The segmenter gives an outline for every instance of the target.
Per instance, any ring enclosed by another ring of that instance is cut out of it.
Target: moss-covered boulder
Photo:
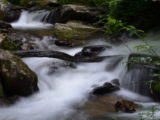
[[[37,83],[38,79],[36,75],[22,60],[18,57],[12,54],[8,51],[5,51],[0,49],[0,82],[2,83],[3,91],[6,96],[16,96],[14,95],[23,96],[27,96],[32,94],[38,90],[38,88]]]
[[[10,39],[9,37],[3,36],[0,34],[0,49],[11,50],[20,50],[21,48],[20,44],[21,44],[18,40],[16,41]]]
[[[58,39],[55,43],[56,43],[56,45],[72,46],[85,44],[89,39],[95,37],[96,33],[98,33],[102,30],[99,28],[98,28],[88,25],[83,24],[82,22],[76,21],[70,21],[65,24],[56,23],[55,26],[55,30],[54,30],[56,35]]]

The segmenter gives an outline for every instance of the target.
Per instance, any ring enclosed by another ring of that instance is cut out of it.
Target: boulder
[[[8,29],[13,27],[8,23],[0,20],[0,28],[3,29]]]
[[[96,88],[93,90],[93,94],[97,96],[99,96],[111,93],[120,89],[119,87],[115,86],[110,83],[106,82],[105,84],[104,82],[104,85]]]
[[[106,114],[110,114],[112,111],[112,113],[115,112],[115,107],[114,107],[116,102],[122,99],[123,98],[121,98],[117,96],[110,96],[106,95],[108,96],[103,96],[99,97],[89,98],[90,99],[86,102],[87,103],[83,105],[81,109],[91,116],[95,117],[96,116],[106,116]],[[107,118],[103,119],[97,119],[100,120],[112,120],[112,118],[108,119]]]
[[[2,36],[4,35],[0,35],[0,49],[11,50],[20,50],[21,48],[21,42],[17,40],[13,41],[15,40],[9,39],[11,38],[4,36],[6,35]]]
[[[5,51],[0,49],[0,82],[2,83],[3,91],[5,96],[16,96],[14,95],[23,96],[27,96],[32,94],[37,91],[38,91],[38,87],[37,85],[38,79],[36,75],[22,60],[18,57],[12,54],[8,51]]]
[[[119,79],[115,79],[111,80],[111,82],[112,83],[116,86],[120,87],[120,83]]]
[[[67,4],[69,5],[60,5],[56,7],[56,6],[52,8],[52,10],[48,16],[45,20],[45,22],[52,23],[52,24],[57,23],[64,23],[71,20],[78,20],[82,21],[89,22],[89,23],[94,22],[98,20],[98,16],[99,16],[101,12],[102,14],[102,10],[97,8],[92,7],[88,7],[80,5]]]
[[[57,46],[58,45],[62,44],[60,45],[73,46],[82,45],[88,42],[88,40],[94,37],[96,37],[96,35],[102,31],[100,30],[102,29],[98,28],[88,25],[81,23],[83,22],[75,21],[70,21],[65,24],[56,23],[55,26],[55,34],[57,37],[59,41],[56,41]]]
[[[102,45],[95,45],[91,46],[87,46],[83,48],[81,52],[78,53],[74,56],[79,57],[91,57],[96,56],[106,49],[110,49],[111,47],[112,46]]]
[[[20,18],[21,10],[24,9],[23,7],[15,6],[11,4],[8,2],[0,2],[0,6],[1,4],[0,9],[1,13],[3,13],[3,16],[1,17],[2,19],[3,20],[7,22],[13,22],[17,20],[18,20],[19,16]]]
[[[63,5],[61,9],[61,13],[60,11],[62,19],[67,20],[65,21],[72,20],[79,20],[83,21],[94,22],[98,19],[98,14],[99,16],[102,11],[101,10],[97,8],[89,7],[78,5],[74,5],[68,4],[70,5]]]
[[[0,21],[0,33],[10,33],[12,29],[12,26],[8,23],[1,20]]]
[[[117,101],[115,104],[115,109],[117,112],[121,111],[122,112],[131,113],[136,112],[137,108],[138,110],[138,105],[131,101],[126,100],[122,99],[124,100]]]

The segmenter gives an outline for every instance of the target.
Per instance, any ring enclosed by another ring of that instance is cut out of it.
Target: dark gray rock
[[[93,46],[87,46],[83,48],[81,52],[80,52],[75,55],[77,57],[91,57],[96,56],[106,49],[110,49],[111,47],[112,46],[100,45],[97,45]]]
[[[114,85],[119,87],[120,85],[119,79],[115,79],[111,80],[111,84],[112,82]]]
[[[23,96],[27,96],[32,94],[39,90],[37,85],[38,79],[35,73],[30,69],[29,68],[20,58],[14,55],[7,51],[1,50],[0,48],[0,80],[2,84],[3,90],[5,96],[16,96],[14,95]]]
[[[70,5],[64,5],[60,6],[60,5],[53,8],[49,15],[47,19],[45,19],[45,22],[51,23],[55,24],[53,23],[64,23],[71,20],[78,20],[88,22],[96,22],[94,21],[98,20],[98,14],[99,16],[101,12],[102,14],[102,10],[96,8],[83,6],[79,5],[74,5],[68,4]]]
[[[104,82],[104,85],[96,88],[93,90],[93,94],[97,96],[99,96],[111,93],[116,91],[120,89],[119,87],[115,86],[110,83],[106,82],[105,84]]]
[[[4,10],[3,8],[3,12],[5,15],[3,19],[4,21],[9,22],[13,22],[18,20],[21,14],[21,10],[24,8],[18,6],[14,6],[9,4],[9,5],[6,6]]]
[[[9,29],[13,27],[8,23],[0,20],[0,29]]]

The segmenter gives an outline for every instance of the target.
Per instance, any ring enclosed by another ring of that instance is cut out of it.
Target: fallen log
[[[20,57],[24,58],[25,57],[47,57],[56,58],[72,62],[100,62],[107,58],[116,57],[120,56],[122,57],[121,55],[109,56],[103,56],[87,57],[80,57],[72,56],[62,52],[56,51],[50,51],[34,50],[29,50],[27,51],[22,50],[18,51],[13,51],[13,53]]]

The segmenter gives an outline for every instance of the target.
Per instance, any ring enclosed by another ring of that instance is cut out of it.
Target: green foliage
[[[160,1],[148,0],[110,0],[109,5],[108,3],[109,11],[109,16],[112,17],[116,19],[122,20],[122,22],[126,22],[128,24],[136,25],[136,27],[140,27],[140,29],[146,29],[144,30],[151,28],[157,24],[160,19],[159,14],[160,16],[159,6],[160,8]]]
[[[127,25],[127,24],[122,22],[122,20],[120,20],[110,17],[103,15],[105,16],[101,15],[103,16],[100,16],[100,20],[95,24],[103,24],[105,29],[105,33],[108,35],[110,35],[121,32],[122,31],[129,31],[131,36],[134,35],[138,37],[141,37],[142,38],[141,34],[145,32],[142,30],[136,29],[136,27],[131,25]]]
[[[146,10],[148,5],[149,5],[151,0],[145,1],[147,0],[111,0],[109,3],[109,11],[110,9],[109,15],[117,19],[121,19],[124,23],[124,21],[126,22],[131,20],[129,19],[133,19],[132,18],[137,16],[137,14],[139,14],[143,12],[145,11],[143,10]]]
[[[102,20],[106,19],[105,20],[105,23],[110,25],[110,20],[108,23],[107,19],[110,18],[115,19],[116,21],[116,28],[117,30],[117,26],[119,31],[120,24],[123,23],[124,25],[129,25],[134,26],[137,28],[144,29],[142,30],[147,30],[153,27],[157,26],[160,20],[160,13],[159,9],[160,5],[160,1],[146,0],[105,0],[100,4],[97,5],[100,7],[102,7],[106,9],[106,13],[104,13],[104,15],[99,18]],[[113,34],[114,32],[115,30],[113,30]],[[128,27],[130,26],[126,26]],[[129,29],[131,29],[130,27]]]

